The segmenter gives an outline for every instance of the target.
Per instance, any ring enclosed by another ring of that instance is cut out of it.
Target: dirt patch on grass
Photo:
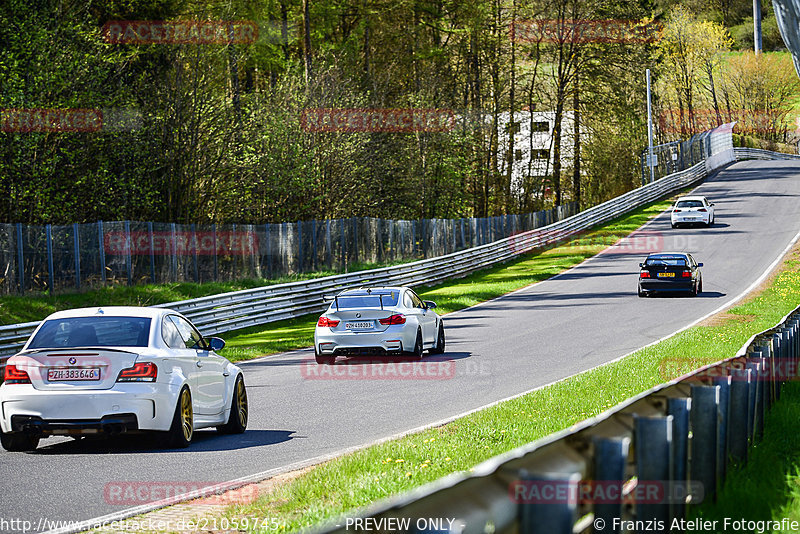
[[[769,287],[774,283],[775,279],[783,273],[789,271],[798,271],[798,266],[789,264],[795,262],[800,262],[800,241],[798,241],[791,250],[784,255],[780,262],[767,277],[744,298],[727,309],[699,323],[698,326],[719,326],[726,323],[733,322],[750,322],[757,318],[756,316],[744,314],[733,314],[729,312],[730,309],[745,304],[754,300],[758,297]]]

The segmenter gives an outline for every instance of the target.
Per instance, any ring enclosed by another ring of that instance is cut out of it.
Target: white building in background
[[[511,186],[514,193],[520,193],[526,177],[540,178],[551,175],[554,161],[553,132],[556,115],[554,111],[524,111],[514,112],[513,123],[510,119],[510,112],[500,113],[498,119],[499,142],[498,159],[498,172],[507,173],[505,162],[510,133],[513,128],[514,136],[513,161]],[[561,124],[561,160],[562,168],[572,165],[573,155],[574,112],[570,110],[563,112]]]

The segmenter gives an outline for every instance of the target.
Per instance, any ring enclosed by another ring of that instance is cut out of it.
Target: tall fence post
[[[19,282],[19,290],[20,294],[24,294],[25,290],[25,285],[24,250],[24,246],[23,239],[22,226],[21,222],[16,224],[17,246],[17,267]]]
[[[196,224],[192,222],[191,227],[192,243],[193,259],[193,263],[194,279],[195,283],[199,283],[200,279],[199,276],[198,253],[198,243],[196,231]],[[244,247],[244,243],[242,246]]]
[[[80,255],[79,232],[79,226],[77,223],[73,223],[73,233],[74,255],[75,277],[75,281],[76,289],[80,290],[81,281],[80,266]]]
[[[302,222],[298,220],[297,225],[297,258],[298,272],[304,272],[304,258],[303,241]]]
[[[54,294],[54,270],[53,261],[52,238],[52,234],[51,225],[47,223],[46,228],[46,244],[47,260],[48,268],[49,292],[51,296]]]
[[[331,220],[327,218],[326,223],[326,233],[325,237],[326,241],[326,265],[329,270],[332,269],[332,248],[331,225]]]
[[[149,244],[149,249],[150,271],[151,283],[155,284],[157,283],[155,269],[154,241],[154,236],[153,225],[152,221],[147,223]]]
[[[98,241],[99,249],[100,269],[100,273],[102,284],[105,285],[106,283],[106,262],[105,253],[104,236],[103,221],[98,221]]]
[[[177,236],[176,223],[170,223],[170,232],[171,236],[170,243],[170,262],[171,282],[178,282],[177,270],[178,272],[177,255]]]
[[[126,220],[124,223],[125,234],[126,252],[126,260],[127,278],[128,286],[133,286],[132,259],[132,252],[130,227],[130,223]]]

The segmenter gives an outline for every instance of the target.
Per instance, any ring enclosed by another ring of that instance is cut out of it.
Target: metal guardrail
[[[157,305],[181,312],[194,322],[203,333],[213,335],[323,311],[326,307],[322,295],[365,285],[428,285],[463,276],[495,264],[505,262],[522,253],[557,243],[594,226],[601,224],[654,200],[693,184],[704,178],[709,172],[704,161],[688,169],[663,178],[555,223],[477,247],[443,256],[390,267],[264,287]],[[38,322],[0,326],[0,363],[20,349],[38,324]],[[800,157],[755,149],[734,148],[736,159],[796,159]]]
[[[748,459],[748,447],[762,438],[765,413],[781,394],[782,384],[797,377],[797,365],[800,360],[800,306],[774,327],[752,337],[734,356],[648,390],[589,420],[481,463],[468,473],[457,473],[321,527],[316,532],[344,534],[353,530],[354,518],[367,519],[376,532],[414,532],[422,530],[419,522],[444,525],[446,531],[467,533],[504,532],[555,534],[643,531],[629,521],[655,521],[646,530],[683,532],[684,528],[671,529],[674,521],[687,517],[688,506],[713,498],[724,481],[730,462],[741,463]]]
[[[761,149],[737,147],[735,147],[734,152],[737,160],[753,159],[766,160],[795,160],[800,159],[800,155],[775,152]]]
[[[550,225],[477,247],[435,258],[389,267],[221,294],[189,300],[158,305],[157,307],[170,308],[186,315],[204,334],[213,335],[322,311],[327,307],[322,296],[346,289],[367,285],[430,285],[449,279],[465,276],[473,272],[508,260],[537,248],[554,244],[587,229],[610,220],[642,205],[701,180],[707,175],[705,163],[699,163],[689,169],[661,179]],[[27,323],[0,327],[0,358],[9,356],[19,350],[38,323]]]

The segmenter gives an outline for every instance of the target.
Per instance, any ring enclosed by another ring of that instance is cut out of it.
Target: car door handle
[[[196,364],[197,367],[199,368],[203,367],[203,364],[199,361],[197,361]]]

